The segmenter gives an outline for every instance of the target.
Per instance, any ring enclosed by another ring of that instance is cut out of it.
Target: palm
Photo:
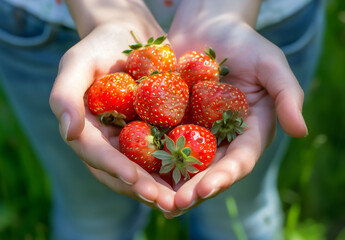
[[[200,198],[216,195],[229,188],[232,184],[248,175],[254,167],[262,152],[272,140],[275,132],[276,124],[276,110],[285,130],[294,137],[304,133],[303,124],[296,115],[297,101],[300,105],[300,97],[301,91],[281,51],[245,24],[241,23],[223,21],[210,23],[207,27],[188,26],[173,25],[169,34],[169,39],[178,57],[186,51],[191,50],[203,51],[204,47],[212,47],[217,54],[217,61],[228,58],[226,64],[229,68],[229,74],[221,80],[239,87],[246,95],[249,105],[249,112],[246,122],[249,127],[244,133],[227,146],[219,148],[214,162],[209,168],[181,186],[180,185],[176,195],[176,205],[182,208],[195,206],[201,202]],[[289,105],[288,93],[292,98],[294,103]],[[184,34],[180,34],[182,28]]]
[[[87,36],[65,54],[60,65],[60,71],[55,83],[50,99],[52,108],[56,113],[60,111],[62,107],[71,109],[69,114],[78,114],[79,119],[72,121],[69,130],[69,138],[74,139],[67,142],[81,158],[92,173],[98,180],[116,192],[124,194],[143,202],[151,207],[161,207],[172,212],[171,214],[176,214],[174,200],[175,192],[168,188],[159,176],[151,175],[135,164],[118,151],[118,137],[120,132],[120,128],[105,126],[100,123],[97,116],[93,115],[88,108],[87,103],[87,90],[95,79],[112,72],[124,71],[126,56],[121,52],[127,49],[129,44],[135,43],[130,33],[130,29],[125,29],[121,26],[111,26],[113,27],[96,28]],[[161,33],[157,33],[156,37],[161,35]]]

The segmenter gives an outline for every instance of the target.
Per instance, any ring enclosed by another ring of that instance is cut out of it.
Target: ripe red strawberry
[[[136,115],[133,104],[133,96],[135,88],[138,84],[129,74],[122,72],[115,73],[104,76],[93,83],[89,90],[88,95],[88,106],[91,112],[100,116],[101,121],[106,124],[111,124],[123,126],[126,124],[124,120],[129,121],[135,119]]]
[[[187,108],[186,108],[184,116],[180,124],[191,124],[192,122],[192,111],[191,98],[190,96],[189,101]]]
[[[218,144],[220,144],[226,136],[229,142],[239,134],[243,134],[243,128],[249,127],[244,122],[245,119],[248,113],[248,103],[245,95],[238,87],[225,83],[204,81],[198,83],[194,86],[191,99],[192,107],[192,119],[193,123],[210,129],[214,133],[218,140]]]
[[[209,166],[213,159],[217,148],[215,136],[207,129],[203,127],[191,124],[186,125],[180,125],[173,129],[165,138],[165,143],[164,150],[156,151],[152,154],[156,157],[162,160],[162,167],[160,171],[161,174],[171,173],[173,179],[176,185],[181,179],[181,174],[186,180],[193,176],[200,171],[204,170]]]
[[[168,71],[175,71],[177,62],[175,55],[169,44],[162,44],[166,38],[166,36],[162,36],[156,39],[150,38],[145,46],[143,45],[134,34],[132,31],[131,33],[138,44],[128,46],[131,48],[122,52],[128,55],[126,65],[126,72],[133,76],[136,80],[141,78],[145,76],[149,76],[153,71],[158,70],[159,72]]]
[[[164,132],[159,132],[157,128],[150,126],[147,122],[137,120],[129,123],[121,130],[119,137],[119,146],[120,152],[139,165],[148,172],[150,173],[159,171],[161,167],[161,161],[151,154],[156,151],[163,148],[164,142],[161,140]]]
[[[167,72],[154,74],[146,78],[143,78],[135,91],[134,98],[134,107],[140,118],[154,125],[161,127],[170,127],[180,123],[184,115],[189,99],[189,90],[187,85],[178,74]]]
[[[212,48],[208,48],[210,49],[205,49],[205,54],[201,53],[197,51],[189,51],[185,53],[178,59],[177,68],[177,72],[181,74],[181,77],[185,80],[188,85],[190,89],[198,82],[207,80],[208,81],[219,81],[220,76],[224,76],[228,73],[228,69],[221,65],[228,59],[224,59],[220,64],[216,60],[216,55]]]

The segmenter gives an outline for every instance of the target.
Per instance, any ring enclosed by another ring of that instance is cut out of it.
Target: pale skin
[[[85,92],[96,78],[111,72],[123,70],[126,56],[121,53],[134,40],[129,32],[133,30],[143,41],[152,36],[156,37],[165,34],[141,0],[123,1],[103,1],[103,6],[96,0],[84,1],[83,0],[66,1],[82,40],[66,53],[61,61],[58,75],[51,93],[50,104],[60,123],[60,131],[67,144],[78,154],[96,178],[116,192],[127,195],[154,208],[160,209],[167,218],[175,217],[196,206],[208,198],[216,196],[250,173],[263,151],[267,147],[274,137],[277,116],[284,130],[293,137],[303,137],[308,133],[302,114],[303,92],[288,65],[284,56],[280,50],[253,30],[261,2],[250,0],[216,0],[193,1],[183,0],[177,12],[168,35],[169,41],[177,56],[188,50],[196,50],[203,51],[204,47],[211,47],[216,51],[219,62],[227,56],[230,73],[226,80],[242,89],[247,96],[250,108],[249,115],[246,121],[249,127],[244,134],[234,140],[231,144],[219,148],[214,162],[208,169],[198,174],[190,180],[172,189],[157,175],[150,175],[123,155],[117,150],[119,129],[102,126],[96,117],[89,112],[84,101]]]

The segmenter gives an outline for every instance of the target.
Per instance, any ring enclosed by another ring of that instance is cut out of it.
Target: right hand
[[[135,28],[132,24],[114,23],[101,25],[95,28],[84,38],[67,52],[61,60],[58,73],[50,97],[50,105],[60,124],[60,133],[67,143],[80,157],[94,176],[101,182],[116,192],[129,196],[140,201],[153,208],[158,208],[169,218],[181,213],[174,205],[175,191],[158,176],[149,174],[118,151],[118,137],[120,129],[105,126],[100,123],[97,117],[90,112],[85,101],[85,94],[95,79],[112,72],[123,71],[126,57],[122,51],[128,48],[129,44],[134,43],[133,37],[129,34],[131,29],[142,39],[147,39],[152,36],[157,37],[163,34],[162,29],[151,27],[151,31]]]

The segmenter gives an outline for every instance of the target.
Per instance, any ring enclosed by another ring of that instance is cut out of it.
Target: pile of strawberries
[[[161,174],[165,179],[173,179],[173,183],[177,184],[182,178],[186,180],[208,167],[214,158],[217,146],[226,140],[230,142],[238,135],[243,133],[247,126],[244,121],[248,113],[248,103],[245,95],[238,87],[219,81],[221,76],[228,74],[227,68],[222,65],[226,59],[219,63],[216,60],[216,54],[211,48],[205,50],[205,54],[195,51],[188,51],[177,60],[169,44],[164,44],[165,35],[156,39],[150,38],[144,46],[131,31],[136,43],[123,53],[128,55],[125,72],[118,72],[107,75],[95,81],[88,91],[88,105],[91,112],[99,116],[103,124],[119,126],[123,127],[119,137],[119,146],[122,153],[150,173],[156,172]]]

